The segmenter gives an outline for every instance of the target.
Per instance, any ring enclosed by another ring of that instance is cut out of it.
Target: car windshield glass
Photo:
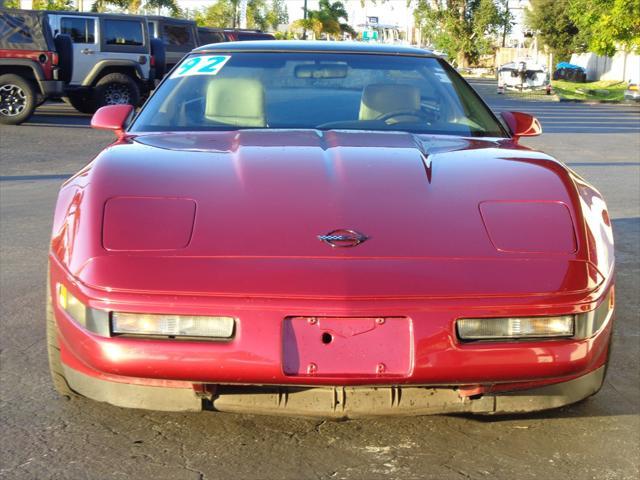
[[[242,128],[384,130],[469,136],[505,137],[506,132],[473,90],[442,60],[430,57],[375,54],[292,52],[265,53],[232,52],[196,54],[185,58],[174,70],[152,97],[129,130],[133,132],[156,131],[197,131],[238,129]]]

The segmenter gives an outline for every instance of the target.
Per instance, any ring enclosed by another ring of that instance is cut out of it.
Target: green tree
[[[95,12],[105,12],[110,4],[111,5],[123,9],[127,8],[129,1],[127,0],[95,0],[92,5],[91,10]]]
[[[75,10],[72,0],[33,0],[32,5],[32,9],[37,10]]]
[[[295,24],[298,28],[305,30],[312,30],[317,38],[324,32],[330,39],[332,35],[337,38],[344,33],[355,35],[353,28],[346,23],[348,20],[348,14],[342,2],[338,1],[331,3],[330,0],[320,0],[318,10],[309,10],[307,13],[307,19],[298,20]]]
[[[144,10],[152,10],[156,11],[164,8],[168,10],[172,16],[178,16],[182,13],[176,0],[146,0],[144,3]],[[139,3],[141,3],[141,0],[133,0]]]
[[[141,13],[142,9],[146,12],[155,13],[160,9],[167,8],[172,16],[178,16],[181,12],[177,2],[177,0],[96,0],[92,6],[92,11],[105,12],[108,6],[113,6],[129,13],[136,14]]]
[[[20,0],[2,0],[4,1],[0,1],[0,6],[4,8],[9,8],[18,9],[21,7],[20,2]]]
[[[287,9],[285,4],[283,0],[272,0],[270,9],[266,12],[266,21],[269,27],[276,31],[280,25],[287,24],[289,23],[289,18]]]
[[[199,26],[204,26],[220,28],[227,28],[235,26],[237,2],[234,2],[230,0],[217,0],[216,2],[209,6],[197,11],[194,16],[194,19]]]
[[[194,20],[201,26],[206,26],[220,28],[236,28],[239,24],[239,0],[218,0],[208,7],[196,11],[193,16]],[[265,30],[269,25],[268,14],[269,10],[266,0],[248,0],[247,5],[247,27]]]
[[[261,30],[265,30],[268,28],[267,13],[267,5],[266,0],[248,0],[246,13],[247,23],[247,28],[256,28]]]
[[[317,39],[320,37],[323,31],[323,25],[321,21],[316,18],[307,16],[309,18],[296,20],[293,24],[294,27],[300,29],[304,31],[312,31]]]
[[[494,0],[443,0],[434,2],[430,0],[418,0],[414,14],[416,23],[421,29],[427,39],[435,48],[445,51],[451,59],[455,59],[459,66],[465,66],[478,60],[481,55],[491,53],[499,33],[504,29],[509,14],[507,9],[501,10]]]
[[[525,22],[532,30],[536,31],[539,39],[542,43],[548,46],[558,61],[568,60],[572,53],[580,49],[581,42],[583,43],[582,36],[578,27],[569,14],[569,4],[571,0],[531,0],[531,8],[526,10],[525,15]]]
[[[640,2],[636,0],[569,0],[568,15],[580,31],[583,47],[598,54],[612,56],[617,50],[629,52],[640,47]]]

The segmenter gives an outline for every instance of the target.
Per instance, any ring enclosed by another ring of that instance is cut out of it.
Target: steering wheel
[[[399,110],[395,111],[389,112],[379,115],[375,120],[382,121],[386,123],[390,120],[396,117],[406,116],[407,117],[413,117],[419,120],[423,120],[427,122],[433,120],[433,114],[430,113],[423,110]]]

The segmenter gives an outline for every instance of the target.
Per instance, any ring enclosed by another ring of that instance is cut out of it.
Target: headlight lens
[[[477,340],[516,339],[550,337],[569,337],[574,335],[574,315],[543,317],[517,317],[473,319],[461,319],[457,321],[458,336],[463,340]]]
[[[114,312],[112,318],[112,324],[113,332],[119,334],[152,335],[175,337],[203,337],[227,339],[232,337],[234,329],[235,321],[233,317],[213,316],[192,316],[170,315],[143,314]]]
[[[540,317],[473,318],[458,319],[456,323],[458,337],[463,341],[537,339],[571,337],[575,339],[583,339],[591,337],[602,328],[610,318],[614,309],[614,290],[612,286],[597,308],[588,312],[572,315],[567,315]]]

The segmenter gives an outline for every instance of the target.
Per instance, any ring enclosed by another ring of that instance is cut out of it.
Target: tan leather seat
[[[395,84],[372,84],[365,87],[362,94],[359,115],[359,120],[375,120],[388,113],[401,111],[405,112],[420,111],[420,92],[419,88],[411,85]]]
[[[207,120],[235,126],[254,127],[266,127],[264,92],[263,86],[259,80],[243,78],[214,78],[208,84],[206,93],[205,116]]]

